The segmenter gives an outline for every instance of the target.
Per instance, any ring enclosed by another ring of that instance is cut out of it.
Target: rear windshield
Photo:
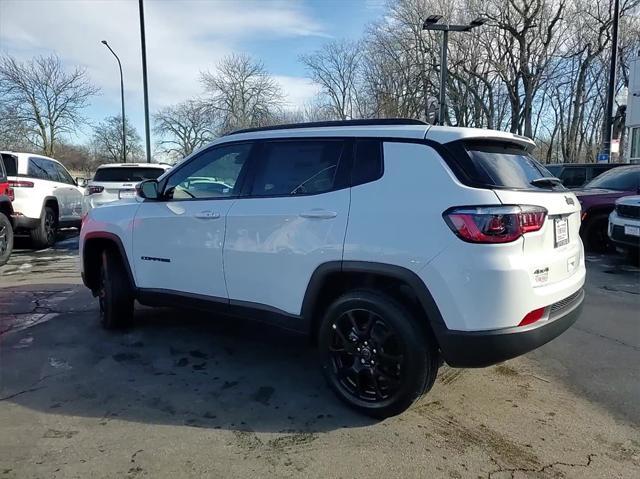
[[[95,174],[93,180],[97,182],[139,182],[148,179],[157,179],[165,171],[160,168],[134,167],[108,167],[98,169]]]
[[[4,168],[7,176],[17,176],[17,159],[14,155],[6,154],[1,154],[2,160],[4,164]]]
[[[561,185],[552,183],[532,184],[534,180],[554,176],[528,152],[517,145],[501,142],[468,142],[464,143],[460,143],[449,148],[452,154],[452,160],[470,185],[494,188],[548,190],[564,189]]]

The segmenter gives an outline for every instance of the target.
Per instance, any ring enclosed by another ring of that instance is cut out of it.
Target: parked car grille
[[[581,289],[566,298],[555,303],[550,306],[550,316],[556,316],[563,311],[570,308],[578,301],[582,294],[583,290]]]
[[[616,205],[616,211],[619,217],[624,217],[640,219],[640,206],[620,204]]]

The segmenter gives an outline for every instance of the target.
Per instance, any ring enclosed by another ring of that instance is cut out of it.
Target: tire
[[[38,227],[37,227],[30,231],[30,235],[32,246],[36,249],[42,249],[50,247],[55,243],[58,219],[54,209],[46,205],[43,209]]]
[[[435,380],[439,365],[438,349],[431,335],[423,329],[410,310],[389,296],[373,290],[356,290],[345,294],[334,301],[328,309],[320,325],[318,341],[323,372],[330,387],[343,402],[364,414],[380,419],[400,414],[431,388]]]
[[[633,266],[640,267],[640,248],[637,248],[630,247],[626,248],[625,252],[627,259]],[[1,261],[0,264],[2,264]]]
[[[98,291],[100,322],[103,328],[109,330],[126,328],[131,326],[133,322],[134,300],[128,276],[120,255],[111,249],[105,249],[102,253]]]
[[[11,254],[13,248],[13,244],[14,236],[12,225],[8,217],[4,213],[0,212],[0,266],[6,264]]]
[[[608,216],[604,215],[598,215],[589,220],[584,230],[586,242],[586,246],[589,251],[597,253],[604,253],[609,252],[612,248],[611,240],[609,240],[607,231],[608,225]]]

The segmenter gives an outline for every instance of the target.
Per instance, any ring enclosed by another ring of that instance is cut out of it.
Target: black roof
[[[414,119],[394,118],[386,118],[384,119],[366,119],[344,120],[312,122],[276,125],[265,127],[250,128],[233,131],[227,135],[243,133],[265,131],[289,129],[317,128],[322,127],[362,126],[378,126],[401,125],[429,125],[421,120]]]

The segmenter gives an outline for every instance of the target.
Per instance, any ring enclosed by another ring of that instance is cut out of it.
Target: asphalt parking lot
[[[135,329],[125,333],[105,332],[97,326],[97,303],[80,283],[77,267],[77,238],[71,230],[53,248],[37,252],[18,248],[8,264],[0,270],[0,478],[61,477],[440,477],[640,477],[640,270],[616,255],[588,256],[587,296],[583,316],[568,332],[535,352],[491,368],[472,370],[442,368],[433,390],[405,414],[379,422],[359,416],[341,405],[324,383],[306,339],[256,323],[226,318],[213,318],[186,310],[137,308]]]

